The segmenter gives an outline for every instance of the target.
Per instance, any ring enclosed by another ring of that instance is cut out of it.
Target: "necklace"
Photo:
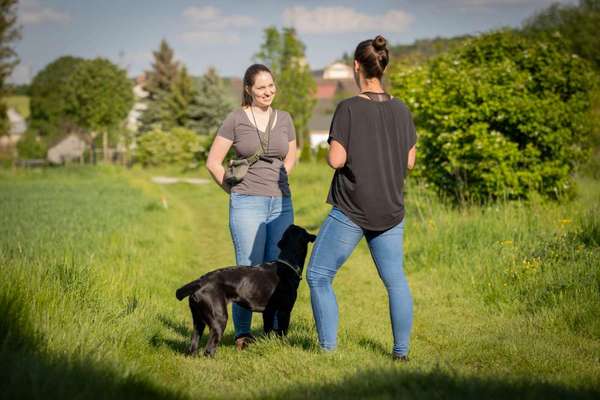
[[[270,118],[271,117],[270,112],[270,108],[267,112],[268,114],[267,125],[265,131],[268,135],[266,139],[266,150],[256,121],[255,115],[253,110],[253,106],[250,106],[253,119],[254,123],[259,139],[259,143],[263,151],[263,153],[267,151],[269,146],[270,136],[270,126],[269,126],[271,121]]]
[[[251,113],[253,118],[254,124],[257,130],[258,130],[258,126],[257,123],[253,109],[255,107],[251,106],[250,105]],[[270,119],[270,115],[271,111],[270,107],[267,111],[267,126]]]

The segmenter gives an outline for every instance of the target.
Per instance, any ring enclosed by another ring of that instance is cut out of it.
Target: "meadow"
[[[154,171],[103,166],[57,169],[0,171],[0,398],[156,398],[181,399],[410,398],[428,399],[449,398],[600,398],[600,180],[578,177],[578,197],[554,202],[539,200],[458,207],[442,203],[429,188],[408,180],[405,237],[405,268],[414,298],[414,321],[410,363],[394,363],[390,356],[392,342],[386,295],[363,240],[333,283],[340,306],[339,350],[324,354],[318,348],[306,282],[302,280],[288,338],[263,338],[244,352],[234,350],[232,321],[214,359],[185,356],[191,334],[191,317],[186,303],[175,300],[175,289],[206,272],[235,262],[228,227],[228,196],[214,185],[156,185],[149,180]],[[324,201],[332,173],[323,164],[301,164],[290,177],[297,223],[316,233],[330,207]],[[261,319],[257,314],[252,325],[256,335],[260,335]],[[206,177],[204,170],[193,175]]]

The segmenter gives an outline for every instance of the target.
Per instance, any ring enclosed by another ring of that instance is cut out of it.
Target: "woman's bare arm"
[[[296,140],[291,140],[293,141],[288,142],[288,152],[284,160],[284,166],[288,175],[290,174],[296,162],[297,153]]]
[[[347,154],[345,149],[342,144],[341,144],[335,140],[331,140],[330,147],[327,160],[330,167],[334,169],[338,169],[343,167],[346,163],[347,158]]]
[[[229,193],[229,187],[224,182],[225,169],[222,164],[225,157],[233,142],[220,136],[216,136],[210,150],[207,158],[206,167],[217,184],[222,187],[225,191]]]

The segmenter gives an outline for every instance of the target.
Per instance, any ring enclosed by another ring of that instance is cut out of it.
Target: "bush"
[[[170,132],[166,132],[159,130],[155,130],[145,134],[138,139],[136,154],[137,161],[141,163],[145,166],[153,166],[176,165],[184,167],[191,167],[197,163],[206,149],[202,144],[202,140],[197,134],[190,130],[183,128],[175,128]]]
[[[527,198],[534,192],[553,198],[573,192],[572,171],[590,154],[586,149],[591,130],[588,113],[594,76],[590,65],[576,56],[565,52],[560,44],[531,41],[508,30],[484,35],[469,41],[463,46],[420,67],[392,74],[393,93],[405,101],[413,113],[418,129],[418,173],[435,186],[440,193],[456,200],[481,202],[502,198],[508,199]]]
[[[17,147],[18,157],[21,159],[45,159],[47,152],[47,146],[34,132],[28,131],[21,140],[17,143]]]

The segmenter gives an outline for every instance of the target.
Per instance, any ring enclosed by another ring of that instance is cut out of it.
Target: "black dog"
[[[213,356],[222,337],[228,319],[227,308],[228,303],[233,302],[249,310],[263,313],[264,330],[267,334],[273,331],[274,318],[277,313],[278,325],[277,334],[286,336],[289,325],[291,312],[297,297],[297,292],[307,252],[308,242],[314,242],[316,236],[308,233],[305,229],[292,224],[284,233],[278,245],[281,250],[278,260],[253,267],[231,267],[219,269],[208,273],[196,280],[187,284],[176,291],[176,296],[179,301],[188,296],[194,327],[189,353],[194,354],[197,350],[199,341],[207,324],[210,330],[210,334],[204,354],[206,356]]]

